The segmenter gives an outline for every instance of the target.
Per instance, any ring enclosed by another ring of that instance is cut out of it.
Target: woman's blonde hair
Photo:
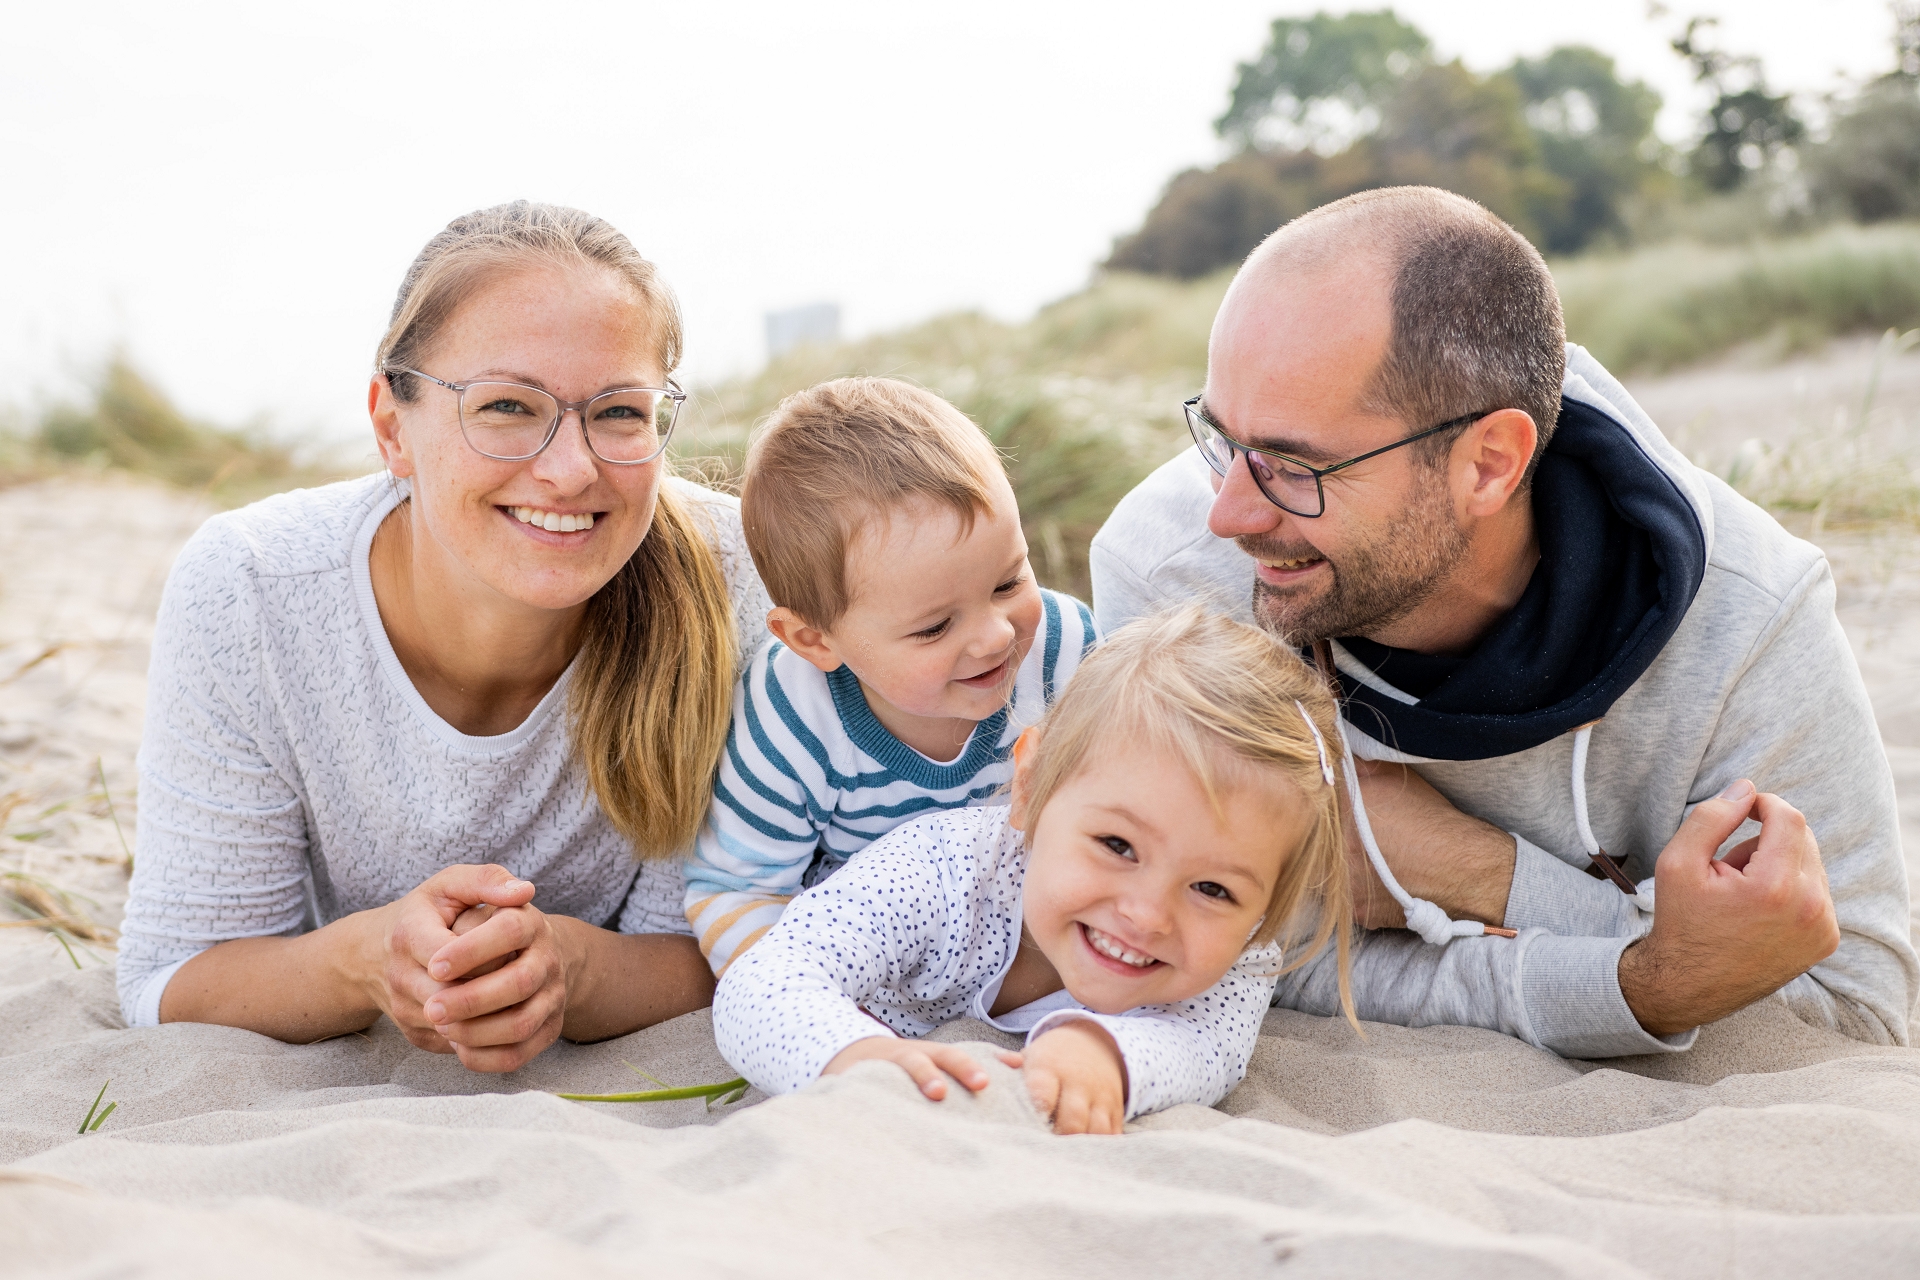
[[[1264,918],[1248,945],[1262,945],[1280,936],[1292,954],[1283,972],[1296,968],[1335,942],[1341,1005],[1350,1021],[1356,1021],[1350,992],[1349,955],[1353,915],[1336,778],[1339,765],[1338,710],[1326,685],[1293,651],[1263,630],[1190,606],[1127,624],[1086,657],[1041,723],[1037,741],[1021,772],[1021,799],[1029,832],[1055,792],[1112,743],[1139,743],[1183,762],[1218,810],[1223,788],[1242,782],[1247,769],[1286,781],[1310,807],[1312,820],[1303,845],[1283,855]]]
[[[643,859],[670,856],[690,845],[705,814],[730,717],[737,640],[725,576],[686,499],[662,484],[650,529],[633,555],[588,602],[569,698],[571,736],[602,810]],[[541,268],[608,270],[626,283],[649,316],[663,374],[673,370],[681,356],[682,328],[677,303],[656,271],[618,230],[597,217],[570,208],[519,201],[458,217],[427,243],[404,278],[374,364],[402,403],[419,398],[418,380],[396,369],[422,366],[438,336],[464,303],[501,274]]]

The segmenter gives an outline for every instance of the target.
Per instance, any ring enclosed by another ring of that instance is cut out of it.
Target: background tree
[[[1427,185],[1448,189],[1480,202],[1530,238],[1538,240],[1545,224],[1563,220],[1570,187],[1542,164],[1539,144],[1525,117],[1521,93],[1507,75],[1478,76],[1456,61],[1422,66],[1411,72],[1384,106],[1379,130],[1354,145],[1354,151],[1368,158],[1363,180],[1352,189],[1396,185]]]
[[[1237,263],[1275,227],[1323,203],[1365,189],[1412,182],[1440,186],[1476,199],[1552,252],[1572,252],[1624,228],[1619,206],[1654,168],[1642,155],[1660,99],[1643,84],[1620,82],[1611,60],[1590,49],[1561,49],[1493,75],[1477,74],[1458,62],[1435,62],[1427,36],[1389,10],[1275,20],[1260,56],[1238,67],[1228,105],[1215,128],[1239,152],[1215,168],[1186,170],[1171,181],[1139,230],[1115,243],[1108,268],[1190,278]]]
[[[1803,139],[1806,127],[1793,110],[1790,96],[1769,94],[1758,58],[1729,54],[1711,46],[1710,33],[1719,20],[1709,17],[1689,18],[1684,31],[1670,42],[1673,49],[1691,64],[1696,80],[1711,91],[1715,98],[1706,115],[1705,132],[1689,156],[1690,171],[1711,190],[1725,192],[1740,186],[1752,174],[1768,167],[1782,151]]]
[[[1272,22],[1267,45],[1253,62],[1239,64],[1227,111],[1214,123],[1217,134],[1244,149],[1266,146],[1335,150],[1377,126],[1380,107],[1414,65],[1430,58],[1429,38],[1388,9],[1340,15],[1319,12],[1306,19],[1281,18]]]
[[[1519,58],[1506,73],[1519,91],[1542,165],[1564,183],[1564,198],[1558,209],[1541,211],[1541,249],[1553,253],[1572,253],[1603,238],[1624,239],[1628,231],[1622,206],[1659,171],[1651,129],[1661,105],[1660,95],[1643,83],[1621,81],[1612,58],[1586,47],[1561,47],[1538,59]]]
[[[1829,140],[1808,152],[1806,170],[1817,199],[1835,211],[1861,222],[1920,217],[1920,0],[1893,3],[1895,67],[1891,72],[1867,83],[1853,99],[1834,102]]]

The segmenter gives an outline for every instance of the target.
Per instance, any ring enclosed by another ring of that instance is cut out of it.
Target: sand
[[[305,1048],[222,1027],[121,1028],[106,943],[68,953],[38,928],[0,930],[0,1275],[901,1275],[1254,1275],[1892,1275],[1920,1268],[1920,1050],[1870,1048],[1806,1027],[1769,1002],[1708,1029],[1689,1056],[1571,1063],[1486,1031],[1371,1026],[1364,1042],[1343,1024],[1282,1011],[1270,1014],[1247,1081],[1217,1110],[1180,1106],[1115,1139],[1051,1137],[1004,1068],[981,1098],[928,1104],[893,1069],[874,1063],[785,1099],[619,1106],[567,1103],[544,1091],[648,1088],[623,1061],[675,1085],[726,1080],[704,1012],[600,1046],[559,1045],[512,1077],[482,1077],[409,1046],[390,1025]],[[0,530],[0,875],[21,872],[74,892],[94,919],[113,925],[125,896],[125,859],[114,819],[131,834],[146,647],[165,565],[208,508],[187,496],[130,480],[54,480],[8,490]],[[1901,791],[1907,850],[1920,848],[1920,535],[1889,529],[1823,534],[1841,586],[1841,614],[1866,676]],[[104,1081],[117,1108],[94,1135],[74,1132]],[[939,1038],[1004,1044],[989,1027],[960,1023]]]

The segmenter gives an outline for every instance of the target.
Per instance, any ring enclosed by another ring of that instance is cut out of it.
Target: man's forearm
[[[1410,895],[1433,902],[1454,918],[1478,920],[1489,925],[1503,925],[1514,875],[1516,848],[1513,836],[1452,806],[1416,773],[1401,766],[1374,766],[1361,783],[1369,824],[1393,875]],[[1399,910],[1369,867],[1356,875],[1355,896],[1358,917],[1370,927],[1404,927]]]
[[[1381,845],[1395,876],[1410,895],[1432,901],[1456,919],[1473,919],[1489,925],[1504,925],[1514,875],[1516,847],[1512,836],[1476,819],[1456,814],[1455,819],[1437,821],[1423,831],[1405,833],[1392,847]]]

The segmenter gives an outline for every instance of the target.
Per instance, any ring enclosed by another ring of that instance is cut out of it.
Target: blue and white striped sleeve
[[[1079,663],[1099,641],[1098,629],[1091,608],[1069,595],[1043,588],[1043,649],[1041,670],[1043,703],[1049,707],[1076,670]]]
[[[716,975],[776,923],[785,906],[799,890],[833,805],[815,789],[824,784],[823,772],[792,747],[791,732],[777,708],[791,705],[780,686],[775,659],[783,648],[776,642],[764,646],[736,687],[732,723],[716,779],[712,803],[686,867],[685,914]]]
[[[1128,1081],[1127,1120],[1181,1103],[1215,1106],[1244,1078],[1282,963],[1279,947],[1271,945],[1244,953],[1221,981],[1193,999],[1175,1004],[1143,1007],[1121,1015],[1102,1015],[1083,1009],[1063,1009],[1047,1015],[1029,1031],[1028,1043],[1067,1022],[1080,1018],[1092,1021],[1111,1033],[1122,1055]]]

